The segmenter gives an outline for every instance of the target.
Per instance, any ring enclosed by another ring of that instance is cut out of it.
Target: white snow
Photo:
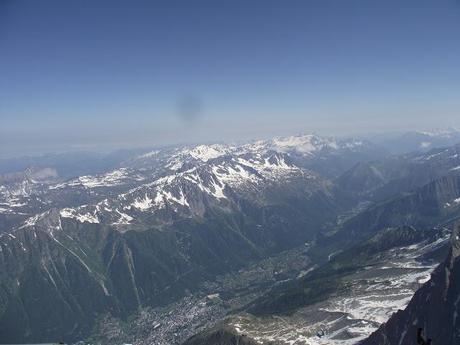
[[[149,199],[147,193],[143,199],[136,199],[132,205],[136,208],[142,211],[144,211],[150,209],[153,205],[153,201],[150,197]]]
[[[215,182],[212,185],[214,192],[213,190],[212,195],[219,199],[223,199],[227,197],[225,196],[224,191],[224,186],[222,183],[213,181]]]
[[[117,209],[116,211],[120,217],[117,222],[113,223],[114,225],[118,225],[129,224],[134,218],[125,213],[122,212]]]
[[[364,145],[363,141],[352,139],[338,140],[332,137],[321,137],[312,134],[298,135],[294,136],[278,137],[271,140],[259,140],[249,144],[243,145],[234,152],[247,153],[265,153],[271,150],[276,152],[289,153],[294,152],[308,157],[314,155],[315,153],[324,149],[334,150],[345,149],[353,149]]]
[[[20,228],[29,227],[29,226],[33,226],[41,219],[47,214],[47,212],[43,212],[45,213],[38,214],[27,219],[24,223]]]
[[[64,218],[73,218],[75,213],[75,210],[73,209],[67,208],[60,210],[60,216]]]
[[[252,159],[247,159],[240,157],[235,160],[243,167],[241,168],[246,171],[253,175],[252,180],[261,179],[262,176],[265,179],[276,180],[281,181],[281,178],[287,177],[294,173],[302,174],[301,175],[306,178],[309,178],[309,174],[304,171],[298,167],[287,164],[285,160],[283,155],[275,155],[268,157],[259,157],[258,159],[250,158]]]
[[[179,170],[182,166],[183,165],[183,161],[177,157],[173,159],[165,166],[171,170],[175,171]]]
[[[277,138],[273,139],[273,147],[279,151],[284,152],[290,150],[295,150],[302,153],[306,154],[307,153],[311,153],[317,150],[322,147],[317,146],[313,143],[314,135],[304,135],[302,136],[292,136],[281,138]]]
[[[181,205],[185,206],[189,206],[189,205],[185,196],[182,189],[180,189],[180,193],[179,197],[174,196],[171,192],[167,191],[163,191],[163,200],[165,200],[166,198],[167,201],[174,202]]]
[[[228,152],[227,151],[224,146],[216,145],[200,145],[188,151],[188,154],[194,158],[197,159],[207,162],[208,160],[216,158],[226,154]]]
[[[350,139],[339,141],[332,137],[321,137],[311,134],[309,135],[302,135],[282,137],[273,139],[267,146],[271,149],[280,152],[289,152],[293,151],[305,155],[311,155],[318,151],[325,149],[336,150],[343,148],[346,149],[352,149],[364,145],[363,141]]]
[[[80,213],[75,209],[69,208],[65,208],[60,211],[60,216],[64,218],[72,218],[76,219],[81,223],[85,222],[92,223],[100,223],[100,222],[96,214],[96,212],[92,213],[88,212]]]
[[[111,172],[104,175],[98,176],[83,176],[79,178],[80,183],[84,186],[90,188],[100,187],[105,186],[113,186],[121,183],[121,180],[126,177],[127,177],[127,173],[126,169],[118,169],[120,170],[115,170]]]
[[[94,215],[90,213],[86,213],[84,214],[78,214],[76,215],[76,219],[81,222],[95,223],[99,223],[99,220],[96,215]]]
[[[49,189],[53,190],[56,189],[61,189],[70,186],[82,186],[86,188],[109,187],[123,184],[129,181],[139,181],[143,179],[143,178],[131,171],[126,168],[119,168],[121,169],[114,170],[105,174],[92,176],[93,175],[88,175],[82,176],[78,178],[67,182],[49,186]]]

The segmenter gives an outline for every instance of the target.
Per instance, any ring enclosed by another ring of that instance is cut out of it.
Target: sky
[[[460,126],[460,0],[406,0],[400,1],[308,0],[182,1],[0,0],[0,156],[8,156],[70,150],[96,150],[190,142],[225,141],[309,132],[331,135],[352,135],[358,133]]]

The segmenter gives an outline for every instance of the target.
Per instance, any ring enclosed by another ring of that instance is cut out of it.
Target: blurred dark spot
[[[198,97],[194,96],[188,96],[180,99],[177,103],[176,108],[176,112],[180,120],[181,120],[189,124],[197,122],[201,117],[203,113],[203,104],[202,100]]]

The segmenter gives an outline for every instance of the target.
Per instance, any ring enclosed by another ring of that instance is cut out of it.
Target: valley
[[[459,146],[389,157],[373,144],[353,139],[345,140],[307,135],[232,145],[217,144],[173,147],[137,152],[123,159],[115,169],[93,175],[61,178],[58,168],[37,168],[3,179],[0,191],[0,262],[5,268],[0,277],[0,337],[8,342],[49,341],[85,342],[105,344],[207,344],[207,339],[218,334],[260,344],[314,344],[355,343],[373,332],[396,311],[403,308],[445,255],[449,229],[460,214]],[[49,310],[48,319],[39,318],[44,308]]]

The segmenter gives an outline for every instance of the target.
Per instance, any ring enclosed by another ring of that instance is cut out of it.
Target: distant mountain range
[[[92,340],[103,343],[170,344],[215,344],[288,342],[295,339],[323,344],[332,339],[358,341],[378,328],[397,307],[403,307],[447,251],[447,229],[460,215],[460,145],[394,155],[369,141],[300,135],[233,145],[222,144],[188,145],[126,152],[85,165],[84,159],[34,158],[30,167],[13,173],[4,167],[0,182],[0,343]],[[393,280],[401,283],[377,296],[369,296],[369,290]],[[352,291],[357,291],[356,306],[344,304],[354,302]],[[315,310],[317,321],[304,315]],[[367,315],[370,307],[375,309],[376,318]],[[254,330],[265,326],[265,337]],[[344,316],[348,322],[337,321]]]
[[[394,154],[399,154],[420,151],[425,152],[435,148],[439,148],[451,146],[460,143],[460,132],[457,128],[449,127],[451,128],[444,129],[421,131],[411,131],[400,134],[386,135],[382,135],[379,139],[378,137],[372,140],[376,144],[384,148]]]

